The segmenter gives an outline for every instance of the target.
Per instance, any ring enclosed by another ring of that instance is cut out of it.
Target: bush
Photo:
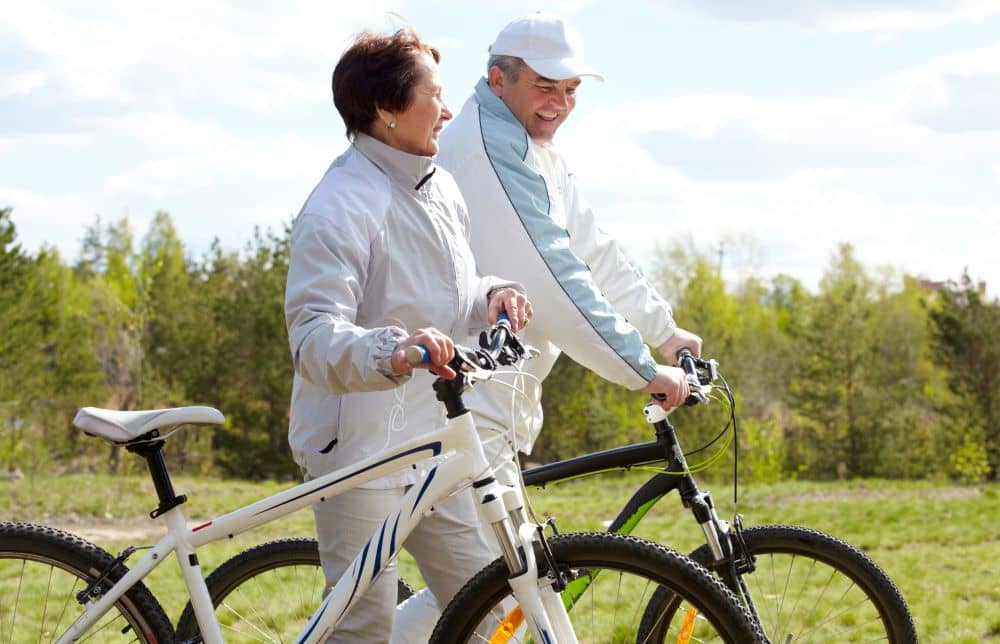
[[[963,484],[976,485],[985,481],[990,472],[986,449],[981,441],[967,439],[964,443],[949,455],[952,478]]]
[[[787,453],[783,430],[779,420],[775,415],[765,419],[747,418],[740,423],[740,459],[741,471],[747,473],[747,479],[757,482],[775,482],[789,478],[789,474],[785,472],[785,461]]]

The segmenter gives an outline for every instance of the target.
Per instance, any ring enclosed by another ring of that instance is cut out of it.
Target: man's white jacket
[[[549,373],[561,350],[577,362],[605,378],[633,390],[641,389],[654,377],[656,365],[645,342],[657,347],[671,337],[676,327],[669,304],[659,296],[615,241],[598,229],[592,212],[581,196],[575,179],[552,144],[537,145],[482,78],[459,114],[443,133],[437,163],[452,173],[466,201],[471,221],[471,244],[480,272],[501,274],[524,285],[534,309],[534,317],[523,334],[523,340],[541,351],[541,356],[526,363],[524,370],[541,379]],[[540,400],[517,401],[512,417],[511,391],[497,386],[481,386],[467,398],[479,424],[506,427],[515,422],[519,450],[528,452],[541,426]]]

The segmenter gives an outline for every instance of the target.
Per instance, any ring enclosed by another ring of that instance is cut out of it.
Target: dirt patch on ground
[[[71,533],[97,544],[116,543],[129,543],[133,544],[144,543],[152,544],[159,540],[165,533],[165,527],[146,518],[104,520],[91,517],[85,518],[68,518],[54,519],[45,523],[51,526]]]
[[[900,490],[888,488],[876,488],[856,488],[831,492],[815,492],[776,496],[772,497],[774,501],[785,503],[830,502],[861,500],[870,500],[884,498],[954,499],[961,499],[982,496],[982,490],[975,488],[963,488],[955,487],[933,488],[922,490]]]

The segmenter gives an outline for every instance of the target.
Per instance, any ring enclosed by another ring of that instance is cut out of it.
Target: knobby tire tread
[[[0,527],[0,558],[14,558],[18,555],[41,557],[52,562],[58,562],[89,582],[97,578],[113,561],[114,557],[106,551],[92,543],[75,535],[47,526],[15,522],[1,522]],[[141,642],[160,643],[174,642],[174,630],[170,621],[159,603],[142,582],[136,582],[117,603],[116,607],[139,625],[139,631],[135,635]],[[105,589],[109,588],[127,572],[125,565],[120,564],[105,583]]]
[[[600,568],[604,565],[615,564],[619,569],[650,573],[661,583],[667,583],[680,588],[684,597],[703,608],[704,613],[713,615],[715,625],[729,642],[743,644],[766,641],[743,607],[720,581],[688,558],[663,546],[630,536],[603,532],[566,534],[547,539],[557,564],[582,565],[591,568]],[[445,609],[430,639],[429,644],[452,644],[466,641],[484,616],[497,602],[509,593],[507,566],[503,558],[498,558],[472,578],[456,595]],[[547,570],[547,566],[540,552],[536,552],[540,578]]]
[[[743,535],[750,553],[756,555],[772,553],[793,554],[823,562],[850,578],[868,595],[877,609],[887,630],[885,640],[891,644],[912,644],[918,641],[916,629],[906,602],[892,580],[876,562],[855,547],[834,536],[809,528],[785,525],[769,525],[744,529]],[[671,592],[661,587],[651,599],[643,621],[648,622],[662,610],[662,605],[670,599]],[[702,545],[689,555],[694,560],[707,568],[711,567],[713,556],[707,545]]]

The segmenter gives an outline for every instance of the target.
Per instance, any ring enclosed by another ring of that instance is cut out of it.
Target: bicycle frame
[[[205,644],[222,644],[223,638],[197,558],[197,548],[221,539],[229,538],[396,471],[433,457],[442,457],[421,482],[409,488],[396,510],[387,517],[320,605],[297,641],[310,644],[325,640],[356,597],[364,593],[432,505],[472,484],[482,516],[492,522],[506,521],[510,510],[504,504],[505,489],[494,481],[491,465],[486,460],[470,413],[450,417],[445,427],[353,464],[189,529],[179,502],[163,512],[168,533],[99,600],[88,605],[78,620],[57,641],[70,643],[80,638],[129,588],[156,568],[173,552],[177,558]],[[512,587],[527,615],[537,641],[576,642],[562,604],[544,596],[552,589],[538,590],[537,571],[529,554],[513,572],[525,572]],[[510,550],[533,553],[531,531],[520,530],[518,542]]]

